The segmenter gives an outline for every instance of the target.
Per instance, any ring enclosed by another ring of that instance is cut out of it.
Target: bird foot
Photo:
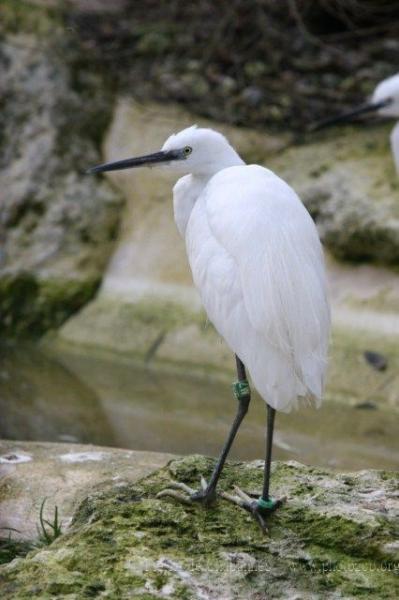
[[[224,492],[220,492],[220,496],[226,500],[239,506],[251,514],[261,529],[263,533],[268,533],[268,530],[266,522],[267,517],[278,508],[282,506],[286,501],[286,497],[279,499],[270,499],[266,501],[261,498],[257,499],[253,498],[236,486],[234,487],[235,495]]]
[[[157,494],[157,498],[166,497],[171,497],[183,504],[190,505],[194,503],[201,503],[203,506],[208,507],[216,501],[216,493],[214,489],[210,489],[205,479],[201,476],[201,489],[197,491],[184,483],[176,481],[171,481],[168,486],[168,487],[162,490]]]

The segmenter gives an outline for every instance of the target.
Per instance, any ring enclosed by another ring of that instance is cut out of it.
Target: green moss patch
[[[48,329],[60,326],[68,317],[91,299],[98,288],[99,281],[94,279],[84,281],[74,280],[39,280],[31,274],[22,272],[16,275],[6,275],[0,278],[0,335],[11,337],[31,336],[38,336]]]
[[[203,457],[194,456],[178,460],[135,485],[117,485],[111,490],[96,493],[86,499],[77,510],[71,529],[48,548],[31,554],[0,570],[0,591],[3,598],[54,597],[160,598],[218,598],[223,591],[230,598],[259,599],[266,590],[269,598],[284,598],[287,590],[308,597],[311,593],[324,598],[343,596],[371,598],[388,598],[396,588],[393,550],[396,530],[392,500],[399,480],[396,475],[371,472],[340,476],[294,463],[275,463],[273,477],[273,490],[276,495],[288,495],[288,503],[270,518],[269,535],[263,536],[247,513],[221,499],[208,511],[199,506],[185,506],[155,495],[173,479],[179,479],[197,488],[200,475],[209,476],[214,461]],[[262,481],[262,463],[228,464],[220,485],[228,490],[235,484],[249,491],[259,491]]]
[[[56,24],[61,25],[60,13],[44,3],[40,6],[27,0],[2,0],[0,7],[0,33],[14,33],[16,34],[21,32],[33,34],[38,37],[47,35],[53,31]]]

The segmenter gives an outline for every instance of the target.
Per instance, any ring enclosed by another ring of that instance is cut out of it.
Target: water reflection
[[[172,374],[161,374],[148,369],[133,368],[129,361],[118,358],[106,359],[74,354],[59,355],[56,359],[31,347],[1,348],[0,355],[0,437],[11,439],[87,442],[142,450],[164,451],[185,454],[195,452],[217,455],[235,412],[235,404],[228,386],[219,382],[199,380]],[[293,458],[302,462],[345,469],[370,468],[395,468],[399,463],[399,441],[397,419],[382,411],[366,411],[329,403],[320,410],[306,409],[291,415],[278,415],[275,457],[282,459]],[[243,460],[263,457],[265,412],[264,403],[255,396],[248,416],[241,429],[231,456]]]
[[[91,443],[100,444],[105,442],[110,445],[116,445],[117,441],[96,393],[78,377],[57,361],[50,358],[36,348],[20,346],[16,348],[8,347],[0,347],[0,438],[36,441],[57,441]]]

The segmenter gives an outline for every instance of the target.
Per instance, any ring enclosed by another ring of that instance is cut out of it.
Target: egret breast
[[[222,313],[231,310],[241,297],[237,268],[234,260],[219,243],[211,232],[208,222],[204,198],[200,196],[191,212],[186,231],[186,248],[195,286],[199,290],[204,307],[210,319],[224,337],[225,333],[221,331]]]

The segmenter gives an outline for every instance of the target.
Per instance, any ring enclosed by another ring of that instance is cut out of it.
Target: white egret
[[[292,188],[270,170],[258,165],[246,165],[224,136],[213,130],[193,126],[169,137],[159,152],[93,167],[90,172],[101,172],[160,164],[182,176],[173,189],[174,214],[177,227],[184,240],[194,281],[209,319],[235,354],[238,380],[233,386],[238,403],[238,410],[227,440],[208,483],[202,480],[202,489],[196,492],[184,484],[175,481],[171,487],[180,491],[165,490],[163,494],[173,495],[185,501],[197,501],[209,506],[216,498],[216,486],[231,445],[249,406],[250,390],[246,375],[247,367],[254,386],[267,404],[267,436],[263,494],[257,501],[238,490],[237,496],[223,495],[251,512],[263,529],[266,514],[281,505],[281,500],[275,500],[268,495],[275,410],[289,412],[301,398],[314,400],[317,406],[321,401],[325,373],[330,323],[323,254],[316,228],[308,212]]]
[[[375,89],[369,101],[362,105],[348,112],[332,117],[326,119],[316,124],[310,129],[316,130],[342,122],[350,121],[355,117],[364,114],[375,113],[383,118],[399,119],[399,73],[380,82]],[[390,139],[392,152],[397,173],[399,174],[399,120],[392,131]]]

